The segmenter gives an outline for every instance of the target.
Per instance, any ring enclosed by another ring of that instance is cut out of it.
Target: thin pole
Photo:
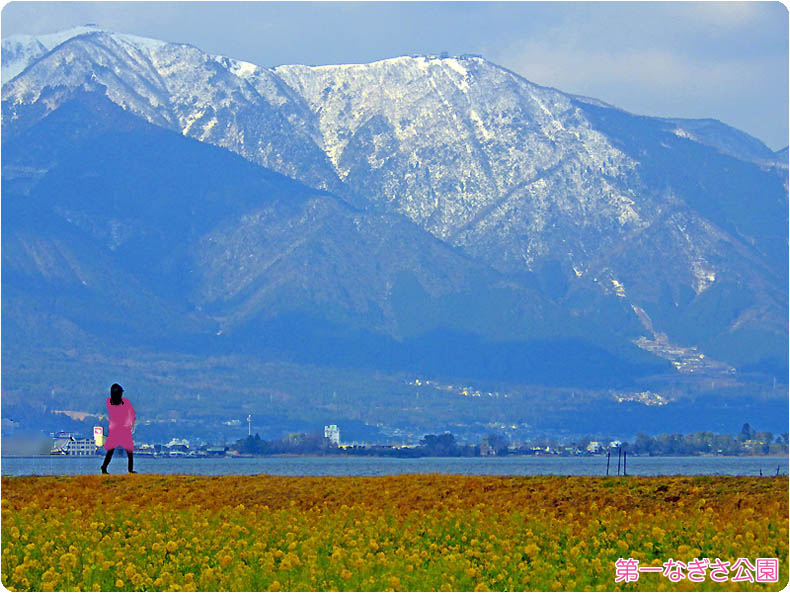
[[[622,451],[620,447],[618,447],[618,466],[617,473],[618,477],[620,475],[620,471],[621,455]]]
[[[607,459],[606,472],[606,476],[610,475],[609,474],[609,468],[611,451],[607,451]],[[778,473],[778,468],[777,471]]]
[[[627,465],[627,451],[623,451],[623,463],[624,461],[623,470],[623,475],[625,476],[627,473],[626,469]]]

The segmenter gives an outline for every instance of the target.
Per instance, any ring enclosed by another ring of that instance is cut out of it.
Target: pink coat
[[[135,411],[128,399],[123,396],[121,405],[112,405],[110,396],[106,399],[106,404],[109,420],[109,433],[104,446],[108,451],[120,446],[128,451],[133,451],[132,428],[135,421]]]

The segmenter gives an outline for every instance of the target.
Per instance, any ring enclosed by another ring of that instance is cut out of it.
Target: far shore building
[[[480,444],[479,448],[480,456],[495,456],[496,452],[494,448],[490,445],[487,439],[484,439]]]
[[[211,456],[226,456],[226,448],[218,446],[210,446],[205,448],[206,455]]]
[[[324,427],[324,437],[329,440],[330,443],[336,446],[340,446],[340,432],[338,426],[334,424]]]
[[[590,453],[599,453],[601,450],[601,443],[597,441],[592,441],[587,445],[586,450]]]
[[[68,432],[63,432],[53,435],[53,443],[49,454],[56,455],[83,456],[93,456],[98,454],[98,448],[94,438],[84,438]]]

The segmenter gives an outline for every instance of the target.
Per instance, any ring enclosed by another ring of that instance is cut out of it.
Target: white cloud
[[[679,9],[686,13],[688,18],[693,21],[707,24],[714,27],[720,28],[726,31],[748,27],[752,27],[766,19],[765,5],[771,3],[759,2],[690,2],[679,4]],[[783,6],[778,1],[776,5]]]
[[[668,48],[660,49],[637,49],[630,51],[616,51],[591,47],[559,47],[555,44],[547,44],[539,42],[526,42],[503,52],[499,59],[502,64],[534,82],[572,92],[583,92],[587,89],[599,89],[625,87],[663,94],[695,87],[704,87],[720,92],[729,87],[740,87],[760,74],[775,76],[779,74],[778,64],[759,58],[731,58],[716,60],[707,60],[696,57],[680,55]]]
[[[638,114],[684,117],[713,117],[755,135],[776,149],[787,144],[788,62],[785,33],[783,51],[751,51],[744,48],[747,30],[752,38],[758,38],[765,25],[765,12],[746,6],[723,7],[716,3],[683,3],[675,10],[667,13],[618,15],[605,11],[571,15],[555,26],[532,32],[530,37],[499,48],[489,48],[489,57],[534,82],[567,92],[597,98]],[[673,29],[668,26],[682,16]]]

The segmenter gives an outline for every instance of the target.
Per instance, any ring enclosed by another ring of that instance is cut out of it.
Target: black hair
[[[111,405],[123,405],[122,396],[124,389],[118,384],[116,383],[111,386],[110,393],[111,391],[110,400]]]

